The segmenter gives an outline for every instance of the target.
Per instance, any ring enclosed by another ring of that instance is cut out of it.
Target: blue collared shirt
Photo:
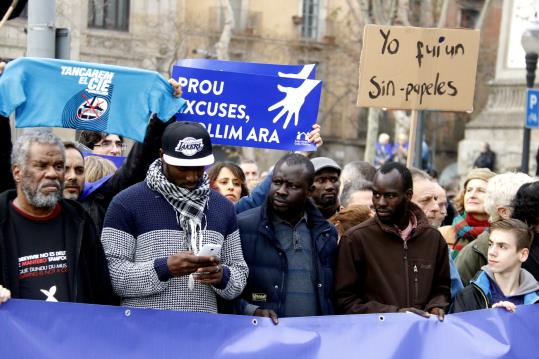
[[[294,226],[276,216],[274,217],[272,222],[275,236],[286,256],[288,266],[288,270],[286,278],[286,298],[284,304],[284,317],[305,316],[312,316],[319,315],[317,293],[315,286],[317,277],[313,259],[313,247],[311,234],[307,225],[307,218],[305,214]]]

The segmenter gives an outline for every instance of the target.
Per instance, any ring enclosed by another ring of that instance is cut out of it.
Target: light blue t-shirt
[[[185,103],[183,99],[174,97],[172,87],[158,72],[116,66],[50,59],[22,57],[8,63],[0,79],[0,114],[7,117],[16,110],[16,127],[59,127],[80,129],[117,134],[142,142],[144,138],[146,128],[151,114],[155,112],[161,120],[166,121],[181,109]]]

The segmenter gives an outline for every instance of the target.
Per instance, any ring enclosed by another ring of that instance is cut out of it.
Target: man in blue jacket
[[[270,190],[264,205],[241,213],[238,217],[238,221],[244,257],[250,269],[247,285],[243,292],[239,307],[240,314],[271,317],[275,324],[279,317],[310,316],[332,314],[332,305],[330,299],[333,283],[334,259],[336,250],[337,234],[335,228],[329,224],[308,197],[313,185],[314,167],[309,159],[299,154],[290,154],[280,159],[275,166]]]
[[[539,303],[539,283],[529,272],[522,268],[522,264],[527,260],[533,235],[528,225],[518,219],[502,219],[490,224],[490,233],[488,243],[488,264],[482,267],[470,284],[457,295],[450,310],[455,313],[483,309],[501,307],[513,313],[516,309],[516,305]]]

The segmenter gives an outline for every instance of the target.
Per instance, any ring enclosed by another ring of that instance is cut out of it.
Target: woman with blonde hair
[[[96,156],[87,156],[85,160],[85,176],[87,182],[95,182],[106,176],[113,174],[117,169],[117,168],[113,162],[109,160],[102,157]]]
[[[495,173],[485,168],[478,168],[470,171],[464,183],[463,201],[462,206],[464,210],[455,217],[451,226],[443,226],[438,229],[446,241],[452,251],[451,256],[455,259],[462,248],[477,238],[489,226],[488,219],[489,216],[486,211],[484,204],[487,186],[489,179],[495,175]],[[456,206],[459,210],[460,204],[456,200]]]

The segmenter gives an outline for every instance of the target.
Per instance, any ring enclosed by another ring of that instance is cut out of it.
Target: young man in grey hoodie
[[[502,307],[513,313],[516,309],[516,305],[525,304],[532,304],[539,301],[539,283],[530,273],[521,267],[528,257],[533,234],[525,223],[515,219],[502,219],[491,224],[488,248],[488,264],[482,267],[470,284],[457,295],[453,304],[451,312],[461,312],[489,308]]]

